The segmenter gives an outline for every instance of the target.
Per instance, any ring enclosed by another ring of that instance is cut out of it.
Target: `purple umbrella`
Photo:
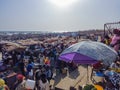
[[[76,63],[85,64],[89,64],[98,62],[96,60],[92,58],[78,53],[72,52],[70,53],[64,54],[59,57],[59,59],[67,62],[72,62],[72,61]]]

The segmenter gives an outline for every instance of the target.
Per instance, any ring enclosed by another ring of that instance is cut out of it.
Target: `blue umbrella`
[[[93,41],[81,41],[81,42],[74,44],[67,48],[60,54],[59,59],[64,61],[67,62],[72,62],[80,64],[93,64],[101,60],[102,60],[104,64],[109,65],[116,59],[118,55],[116,51],[110,47],[102,43]]]

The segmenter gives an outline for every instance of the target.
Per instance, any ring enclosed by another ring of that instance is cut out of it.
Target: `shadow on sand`
[[[76,79],[80,74],[78,70],[78,68],[75,69],[75,70],[69,73],[69,78],[74,79]]]
[[[55,87],[61,80],[68,76],[68,77],[72,79],[76,79],[80,74],[78,70],[78,68],[76,68],[76,69],[70,72],[64,73],[66,74],[61,74],[61,73],[54,78],[54,82],[55,81],[53,86]],[[69,74],[68,75],[68,73],[69,73]]]

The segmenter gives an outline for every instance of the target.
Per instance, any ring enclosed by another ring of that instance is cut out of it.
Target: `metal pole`
[[[105,30],[106,24],[104,24],[104,38],[105,36]]]

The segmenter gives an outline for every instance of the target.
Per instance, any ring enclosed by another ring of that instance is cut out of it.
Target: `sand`
[[[87,79],[87,67],[79,66],[78,69],[78,71],[76,70],[70,73],[70,76],[69,74],[65,75],[60,75],[55,78],[55,82],[54,80],[51,80],[51,85],[53,85],[53,87],[54,87],[60,88],[64,90],[69,90],[70,86],[74,87],[78,90],[78,87],[81,86],[85,85],[86,84],[93,84],[91,80],[90,81],[91,67],[88,67],[88,73],[89,79]],[[94,77],[95,81],[98,81],[96,82],[101,81],[101,78],[97,77]]]

